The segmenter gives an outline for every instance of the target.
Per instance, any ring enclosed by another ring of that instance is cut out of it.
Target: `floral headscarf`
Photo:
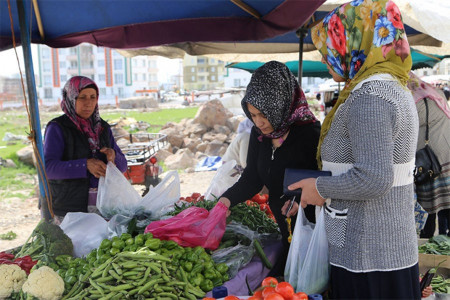
[[[412,72],[410,72],[410,79],[408,82],[408,87],[411,91],[415,102],[416,103],[422,99],[426,98],[436,102],[437,106],[444,112],[450,120],[450,109],[445,98],[430,84],[423,81],[417,76]]]
[[[304,93],[300,88],[296,79],[285,64],[275,61],[271,61],[258,68],[252,76],[251,80],[247,87],[246,94],[241,103],[243,109],[247,117],[252,120],[251,114],[248,110],[247,103],[251,104],[261,112],[268,120],[274,129],[272,133],[268,134],[264,134],[255,126],[256,129],[260,135],[259,139],[262,140],[262,137],[273,138],[271,139],[282,137],[289,129],[292,124],[303,124],[317,121],[314,115],[309,109]]]
[[[97,103],[94,111],[90,118],[86,120],[80,117],[76,114],[75,105],[78,96],[81,91],[86,88],[94,88],[97,92],[97,101],[98,99],[98,88],[94,81],[87,77],[81,76],[74,76],[66,83],[63,89],[62,96],[61,108],[63,111],[76,126],[77,128],[87,136],[91,151],[95,152],[99,147],[99,139],[101,128],[101,121],[99,113],[98,104]]]
[[[346,80],[345,88],[341,91],[336,104],[324,120],[321,131],[317,156],[320,165],[320,147],[330,127],[337,109],[347,98],[352,90],[358,83],[371,76],[378,73],[387,73],[393,75],[404,87],[409,77],[408,73],[413,65],[400,11],[393,1],[381,0],[355,0],[338,7],[327,15],[322,21],[311,29],[313,43],[323,56],[325,60],[332,69]]]

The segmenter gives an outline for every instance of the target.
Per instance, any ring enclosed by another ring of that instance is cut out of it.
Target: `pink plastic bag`
[[[206,209],[194,206],[187,209],[175,216],[168,219],[152,222],[145,228],[145,233],[150,232],[157,238],[164,240],[171,240],[177,242],[180,246],[191,247],[200,246],[206,249],[214,250],[218,247],[224,233],[226,225],[226,216],[227,208],[223,203],[219,202],[210,212]]]

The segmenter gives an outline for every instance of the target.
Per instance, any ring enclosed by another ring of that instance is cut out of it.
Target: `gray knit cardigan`
[[[335,266],[354,272],[389,271],[411,267],[418,262],[418,254],[414,215],[413,173],[418,131],[418,116],[411,93],[387,74],[373,76],[354,89],[344,104],[339,107],[331,127],[322,145],[323,170],[331,170],[333,177],[318,177],[317,188],[322,197],[329,198],[325,207],[325,221],[330,253],[330,263]]]

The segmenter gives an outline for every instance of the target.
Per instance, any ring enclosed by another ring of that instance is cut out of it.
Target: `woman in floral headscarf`
[[[319,145],[318,160],[323,170],[331,171],[334,176],[305,179],[294,184],[289,188],[302,188],[301,204],[325,205],[325,220],[331,264],[331,297],[341,299],[420,299],[418,264],[417,238],[415,229],[413,173],[418,131],[418,118],[413,98],[406,86],[412,62],[401,16],[397,7],[392,1],[356,0],[336,8],[311,30],[313,42],[322,55],[334,80],[345,83],[336,104],[323,123]]]
[[[98,178],[105,175],[107,161],[113,162],[122,172],[126,170],[127,164],[125,157],[115,142],[109,125],[100,118],[98,106],[98,88],[94,81],[86,77],[80,76],[74,76],[65,85],[62,93],[63,99],[60,106],[65,114],[50,121],[46,128],[45,134],[44,153],[46,169],[46,173],[50,187],[52,198],[52,209],[54,213],[54,222],[58,224],[62,221],[67,212],[82,212],[95,211],[98,182]]]
[[[271,61],[258,68],[252,76],[241,104],[246,115],[254,124],[251,131],[247,159],[247,164],[238,182],[226,191],[219,200],[228,206],[233,206],[250,199],[261,190],[264,185],[269,189],[269,205],[276,219],[282,236],[283,248],[279,255],[279,260],[272,270],[271,275],[276,276],[283,276],[285,263],[289,246],[288,239],[289,234],[286,224],[286,216],[296,215],[299,206],[296,202],[290,212],[286,215],[286,210],[289,202],[283,197],[283,182],[285,168],[317,169],[317,163],[315,157],[320,130],[320,123],[309,109],[304,93],[300,88],[295,77],[283,63]],[[314,221],[314,207],[310,206],[305,211],[310,221]]]

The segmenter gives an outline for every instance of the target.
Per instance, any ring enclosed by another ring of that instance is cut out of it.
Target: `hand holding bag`
[[[421,149],[416,152],[416,159],[414,173],[414,181],[416,185],[420,185],[430,181],[434,179],[440,175],[441,171],[441,166],[436,156],[429,145],[428,146],[429,138],[428,111],[428,106],[426,97],[424,101],[426,108],[426,126],[425,147]]]

